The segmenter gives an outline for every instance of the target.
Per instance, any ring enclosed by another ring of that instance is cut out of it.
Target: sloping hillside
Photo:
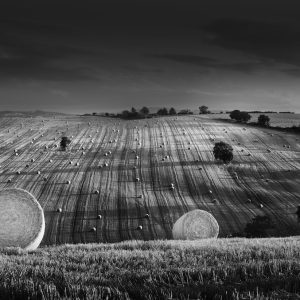
[[[295,213],[300,202],[300,147],[299,138],[295,135],[226,123],[194,116],[171,117],[133,121],[127,121],[98,117],[58,116],[51,117],[17,118],[4,117],[0,119],[0,188],[16,187],[26,189],[36,197],[44,209],[46,221],[46,230],[42,245],[68,243],[115,242],[132,239],[150,240],[155,239],[172,239],[171,229],[174,223],[183,213],[196,208],[207,210],[214,215],[220,226],[220,236],[223,237],[242,232],[249,221],[257,215],[269,215],[275,225],[272,234],[279,236],[300,235],[300,229]],[[234,150],[234,161],[227,166],[215,161],[212,154],[214,143],[221,140],[230,143]],[[70,137],[72,141],[66,152],[59,150],[59,142],[62,135]],[[174,183],[174,190],[170,189],[170,183]],[[239,175],[237,180],[234,175],[235,171]],[[56,212],[59,207],[63,212]]]

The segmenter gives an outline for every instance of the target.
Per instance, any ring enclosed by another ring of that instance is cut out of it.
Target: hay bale
[[[11,183],[13,181],[10,179],[8,179],[7,183]]]
[[[72,182],[69,180],[65,182],[67,183],[65,184],[70,184]]]
[[[140,182],[140,178],[137,177],[135,180],[136,182]]]
[[[97,219],[102,219],[102,215],[98,214],[100,215],[97,215]]]
[[[95,190],[94,193],[95,194],[99,194],[99,190]]]
[[[45,223],[43,210],[38,202],[33,195],[26,191],[21,189],[7,189],[0,191],[0,243],[0,247],[20,247],[27,250],[33,250],[38,247],[44,235],[45,227]]]
[[[136,229],[139,230],[139,231],[143,229],[142,225],[139,225],[139,227],[138,225]]]
[[[208,238],[217,238],[219,231],[219,227],[218,223],[212,214],[208,213],[207,211],[196,209],[185,214],[178,219],[173,226],[172,232],[174,240],[175,239],[190,240],[194,240]]]
[[[96,232],[96,228],[94,227],[92,227],[91,230],[92,232]]]

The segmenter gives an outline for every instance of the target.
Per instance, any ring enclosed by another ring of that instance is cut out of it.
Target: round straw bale
[[[141,181],[139,180],[141,179],[137,177],[135,180],[137,182]]]
[[[100,215],[97,215],[97,219],[102,219],[102,215],[98,214]]]
[[[142,225],[139,225],[139,227],[138,225],[136,229],[138,230],[142,230],[143,229]]]
[[[219,227],[218,223],[212,214],[211,214],[206,211],[197,209],[189,212],[183,215],[177,220],[173,226],[172,232],[174,240],[175,239],[190,240],[194,240],[208,238],[217,238],[219,231]]]
[[[70,184],[72,182],[69,180],[65,182],[67,183],[65,184]]]
[[[10,183],[13,181],[10,179],[9,178],[7,182]]]
[[[94,193],[95,194],[99,194],[99,190],[95,190]]]
[[[92,232],[96,232],[96,228],[94,227],[92,227],[91,230]]]
[[[0,247],[20,247],[27,250],[33,250],[38,247],[44,235],[45,227],[45,223],[43,210],[38,202],[33,195],[26,191],[21,189],[7,189],[0,191],[0,243]]]

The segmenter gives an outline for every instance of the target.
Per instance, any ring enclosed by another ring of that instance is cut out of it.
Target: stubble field
[[[141,240],[172,239],[172,225],[185,212],[198,208],[212,213],[220,225],[220,238],[243,232],[246,224],[256,215],[269,215],[274,223],[273,235],[278,236],[300,235],[300,229],[295,213],[300,202],[300,149],[299,136],[271,130],[240,126],[194,116],[169,117],[136,121],[127,121],[98,117],[61,116],[47,117],[3,117],[0,121],[0,188],[22,188],[32,193],[44,209],[46,224],[46,229],[42,245],[72,243],[116,242],[135,239]],[[234,150],[234,158],[231,164],[225,165],[214,160],[212,151],[214,143],[221,140],[230,143]],[[60,151],[59,146],[60,138],[64,135],[70,137],[72,141],[67,151]],[[174,191],[170,187],[170,183],[174,183]],[[238,175],[238,180],[234,175],[235,171]]]

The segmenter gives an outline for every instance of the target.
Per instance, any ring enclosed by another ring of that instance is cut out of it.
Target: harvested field
[[[0,188],[22,188],[33,194],[44,209],[46,227],[42,245],[70,243],[115,242],[131,239],[151,240],[156,239],[171,239],[173,223],[183,214],[194,209],[201,209],[210,212],[216,219],[220,227],[220,237],[225,237],[243,231],[247,223],[256,215],[269,215],[275,224],[273,236],[300,235],[300,229],[295,213],[300,202],[300,149],[299,136],[276,131],[249,127],[244,130],[242,126],[194,116],[171,117],[133,121],[127,121],[98,117],[60,116],[52,117],[4,117],[0,119]],[[214,143],[222,140],[231,144],[234,150],[234,158],[231,164],[226,166],[214,160],[212,152]],[[66,152],[59,150],[60,137],[64,135],[68,136],[72,141]]]

